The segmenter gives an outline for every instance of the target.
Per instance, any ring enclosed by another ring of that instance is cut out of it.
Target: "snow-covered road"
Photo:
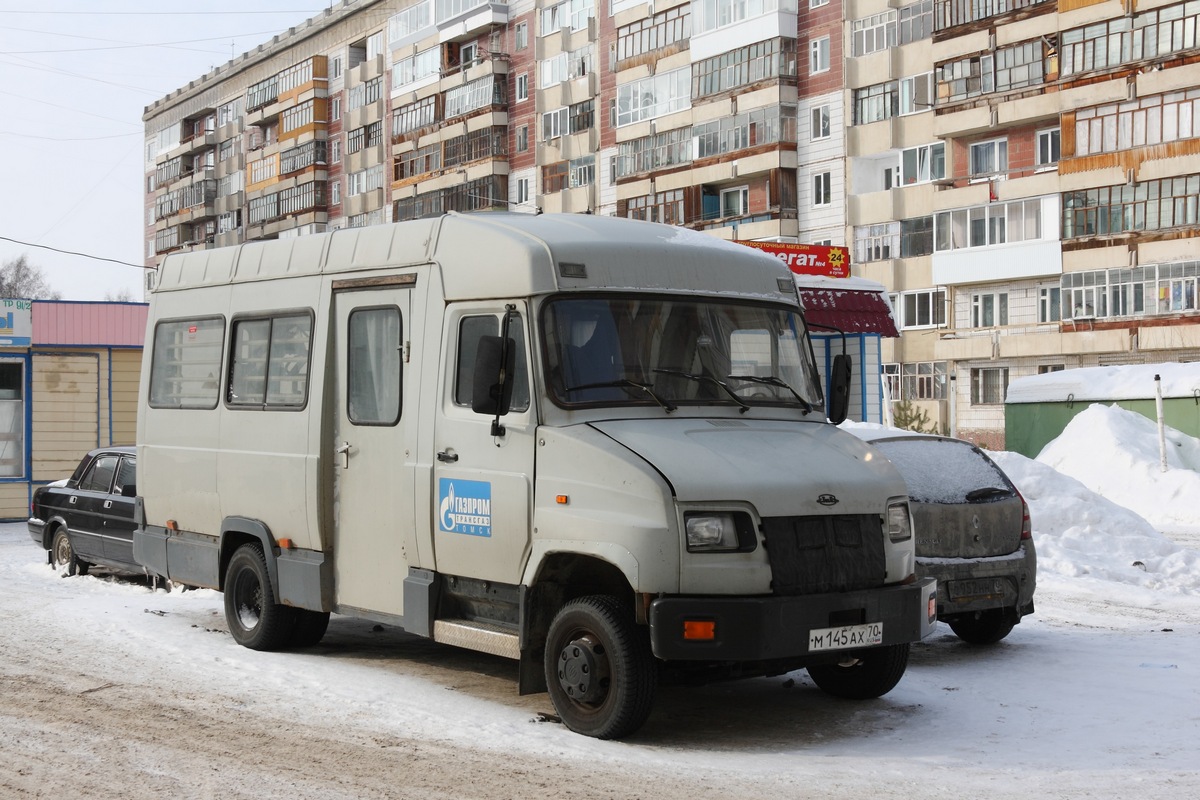
[[[433,644],[365,622],[335,617],[323,644],[303,653],[258,653],[238,647],[227,634],[218,593],[150,591],[145,585],[95,576],[63,578],[48,566],[21,524],[0,524],[0,797],[44,797],[327,798],[392,797],[436,798],[581,797],[629,798],[1086,797],[1181,798],[1200,794],[1200,596],[1092,579],[1042,575],[1036,612],[995,648],[974,648],[957,641],[944,626],[914,651],[909,671],[896,690],[878,701],[858,703],[834,699],[814,688],[803,671],[781,677],[662,692],[649,723],[630,741],[604,742],[583,738],[537,716],[551,707],[547,695],[517,696],[513,662]]]

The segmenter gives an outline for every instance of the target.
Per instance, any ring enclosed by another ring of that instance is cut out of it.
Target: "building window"
[[[329,140],[328,144],[329,148],[329,156],[331,164],[341,163],[342,157],[342,140],[340,136],[336,136]]]
[[[971,405],[996,405],[1003,404],[1009,380],[1009,368],[980,368],[970,370],[971,380]]]
[[[901,328],[906,329],[941,327],[946,325],[946,293],[944,289],[929,289],[902,293],[896,296],[895,306],[900,318]]]
[[[616,125],[619,127],[655,118],[691,107],[691,66],[617,86]]]
[[[328,58],[328,78],[331,80],[341,77],[343,70],[343,60],[341,56],[336,56]]]
[[[816,8],[824,6],[828,4],[830,0],[809,0],[810,8]]]
[[[1043,239],[1041,198],[1034,198],[947,211],[935,213],[935,250],[939,252],[1000,244],[1039,240]],[[1048,238],[1057,238],[1056,231],[1048,231]]]
[[[683,190],[679,189],[631,198],[627,202],[626,215],[629,218],[677,225],[685,223]]]
[[[24,458],[25,407],[24,398],[24,362],[20,360],[0,361],[0,424],[7,435],[8,457],[0,462],[0,477],[10,478],[23,476],[25,471]]]
[[[904,363],[901,367],[901,399],[906,401],[921,400],[939,400],[947,398],[947,364],[943,360],[934,362],[922,362]]]
[[[933,253],[934,235],[933,216],[924,216],[900,221],[900,257],[905,258],[929,255]]]
[[[726,217],[742,216],[748,214],[748,198],[749,188],[744,186],[730,189],[725,189],[720,192],[721,216]]]
[[[830,106],[827,104],[812,109],[811,122],[811,140],[819,140],[829,138],[831,134]]]
[[[530,178],[522,178],[517,180],[517,185],[516,204],[520,205],[527,203],[531,200],[530,187]]]
[[[1116,234],[1130,231],[1161,230],[1200,225],[1200,173],[1184,176],[1063,193],[1063,238]]]
[[[1008,324],[1008,292],[986,293],[971,294],[971,327],[976,328],[1004,326]]]
[[[341,180],[340,179],[334,179],[329,182],[330,196],[330,205],[335,206],[339,206],[341,203]]]
[[[831,182],[831,172],[823,172],[813,176],[813,197],[812,206],[817,207],[831,205],[832,201]]]
[[[816,74],[830,70],[830,38],[827,36],[814,40],[810,41],[810,74]]]
[[[1117,67],[1123,64],[1162,56],[1196,47],[1197,28],[1200,23],[1200,11],[1193,1],[1141,11],[1131,16],[1122,16],[1062,32],[1060,36],[1062,51],[1062,76]]]
[[[797,72],[795,52],[796,40],[788,38],[776,38],[737,49],[695,63],[692,68],[692,98],[696,99],[782,76],[795,76]]]
[[[514,49],[519,51],[528,48],[528,26],[526,22],[519,22],[514,28]]]
[[[858,263],[864,263],[890,259],[897,256],[899,249],[899,222],[889,222],[879,224],[858,226],[855,228],[854,261]]]
[[[973,143],[970,146],[970,164],[969,171],[970,177],[975,179],[991,177],[997,175],[1006,175],[1008,167],[1007,139],[997,139],[989,141]]]
[[[547,141],[557,138],[565,134],[567,129],[568,110],[565,106],[554,111],[542,114],[542,125],[543,131],[542,140]]]
[[[1050,364],[1046,365],[1039,365],[1037,369],[1037,374],[1047,374],[1064,371],[1065,369],[1065,364]]]
[[[522,126],[517,129],[517,144],[516,148],[518,152],[527,152],[529,144],[528,126]]]
[[[522,101],[528,99],[528,77],[527,73],[523,73],[516,76],[516,101]]]
[[[616,58],[618,62],[625,59],[663,48],[690,37],[690,25],[691,19],[690,4],[683,4],[621,27],[617,29],[617,45]]]
[[[542,194],[549,194],[561,191],[567,187],[569,171],[568,162],[564,161],[542,166]]]
[[[1036,139],[1036,166],[1041,167],[1053,166],[1060,160],[1060,128],[1053,128],[1037,132]]]
[[[342,100],[340,95],[330,99],[330,120],[335,121],[340,120],[342,115]]]
[[[594,15],[594,7],[593,0],[564,0],[541,11],[541,28],[540,32],[542,36],[557,32],[565,27],[569,27],[573,32],[582,30],[587,27],[589,18]]]
[[[594,182],[595,172],[595,155],[589,155],[578,159],[574,159],[569,162],[569,188],[575,188],[589,185]]]
[[[402,91],[405,86],[439,75],[441,70],[441,51],[439,47],[433,47],[398,61],[392,66],[392,83],[393,91]]]
[[[911,185],[944,179],[945,175],[945,143],[936,143],[902,150],[900,162],[900,185]]]
[[[1082,156],[1117,151],[1200,136],[1200,88],[1152,96],[1080,110],[1074,114],[1074,156]],[[1054,146],[1057,153],[1057,137]]]
[[[1057,322],[1061,320],[1061,290],[1059,286],[1040,287],[1038,291],[1038,323],[1044,323]]]

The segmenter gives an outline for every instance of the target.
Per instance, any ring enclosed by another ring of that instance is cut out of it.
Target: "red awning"
[[[809,322],[838,329],[847,333],[875,333],[890,337],[898,337],[899,333],[885,294],[876,291],[828,288],[809,288],[801,285],[798,289],[800,298],[804,305],[806,318]],[[821,334],[823,330],[815,328],[814,333]]]

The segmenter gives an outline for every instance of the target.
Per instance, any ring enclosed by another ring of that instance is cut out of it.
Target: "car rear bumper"
[[[44,549],[48,549],[44,537],[45,522],[37,518],[30,518],[27,522],[27,526],[32,540],[40,547]]]
[[[913,583],[852,592],[780,597],[733,597],[709,596],[656,598],[650,605],[649,616],[652,650],[657,657],[665,660],[745,662],[810,657],[817,661],[840,648],[810,650],[810,632],[878,623],[882,625],[880,646],[916,642],[932,632],[937,619],[928,613],[937,588],[933,579],[919,578]],[[712,638],[704,640],[684,638],[685,622],[712,622]],[[852,639],[842,650],[861,649]]]
[[[931,577],[937,580],[938,619],[947,621],[959,615],[999,609],[1013,609],[1017,618],[1032,611],[1036,579],[1036,556],[1032,541],[1024,540],[1019,550],[1006,556],[970,559],[932,558],[917,557],[917,573],[923,577]]]

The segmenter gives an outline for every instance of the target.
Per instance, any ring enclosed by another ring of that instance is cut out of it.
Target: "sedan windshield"
[[[792,309],[780,306],[690,297],[595,295],[556,298],[548,302],[542,312],[542,333],[546,348],[547,382],[558,404],[656,404],[669,413],[681,405],[726,404],[745,410],[757,405],[796,406],[807,412],[822,405],[823,400],[801,316]]]

